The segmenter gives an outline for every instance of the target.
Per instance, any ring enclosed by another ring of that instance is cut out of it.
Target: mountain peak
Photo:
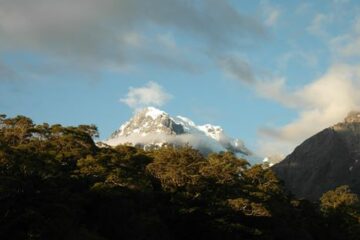
[[[344,120],[345,123],[360,123],[360,111],[351,111]]]
[[[196,148],[205,153],[212,152],[224,151],[226,150],[246,155],[250,155],[250,152],[241,140],[232,138],[226,135],[223,129],[219,126],[208,124],[200,126],[196,125],[191,119],[182,116],[172,117],[167,113],[155,107],[147,107],[136,112],[134,116],[127,122],[121,125],[121,127],[112,134],[104,143],[111,146],[127,143],[134,145],[144,146],[144,148],[151,148],[154,146],[161,146],[165,144],[182,145],[188,144],[195,148]]]
[[[153,119],[155,119],[159,117],[160,116],[164,115],[168,115],[167,113],[155,107],[150,106],[145,108],[141,110],[140,109],[140,113],[144,113],[146,117],[147,116],[148,116],[152,118]]]

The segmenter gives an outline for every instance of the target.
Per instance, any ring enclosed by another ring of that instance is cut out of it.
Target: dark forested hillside
[[[302,239],[359,239],[360,234],[359,219],[359,198],[345,185],[323,195],[319,201],[314,203],[295,199],[285,191],[282,184],[271,171],[260,165],[251,166],[228,151],[204,156],[190,147],[175,148],[170,146],[146,152],[141,149],[123,145],[113,148],[104,147],[98,148],[92,139],[98,135],[96,127],[91,125],[82,125],[75,127],[65,127],[60,125],[34,124],[31,119],[21,116],[10,118],[0,115],[0,239],[157,239]]]

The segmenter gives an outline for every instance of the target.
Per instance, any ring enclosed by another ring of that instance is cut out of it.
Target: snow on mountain
[[[166,115],[167,114],[163,111],[153,107],[148,107],[146,112],[145,116],[149,116],[153,119],[155,120],[157,118],[162,115]]]
[[[111,146],[115,146],[120,144],[129,143],[133,145],[139,145],[145,148],[151,148],[155,146],[161,146],[165,144],[183,145],[188,144],[195,148],[196,148],[205,153],[223,151],[227,150],[244,155],[249,155],[251,154],[242,141],[238,139],[234,139],[226,135],[224,131],[220,126],[216,126],[209,124],[197,126],[193,121],[185,117],[179,116],[173,117],[163,111],[153,107],[148,107],[137,112],[129,121],[124,124],[110,136],[110,138],[102,142]]]
[[[206,125],[198,126],[198,129],[202,131],[208,136],[214,139],[219,140],[220,140],[221,136],[223,135],[223,131],[221,127],[212,125],[210,124],[204,124]]]

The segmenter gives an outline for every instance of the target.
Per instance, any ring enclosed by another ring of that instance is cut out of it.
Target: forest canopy
[[[269,168],[261,165],[250,166],[247,161],[230,152],[213,153],[206,156],[189,146],[177,147],[168,146],[148,151],[136,147],[121,145],[114,148],[97,146],[93,139],[99,134],[95,125],[80,125],[76,127],[66,127],[59,124],[35,124],[31,119],[24,116],[10,118],[0,114],[0,239],[166,239],[341,239],[360,239],[360,215],[359,198],[345,185],[327,193],[317,202],[296,199],[285,190],[282,183]]]

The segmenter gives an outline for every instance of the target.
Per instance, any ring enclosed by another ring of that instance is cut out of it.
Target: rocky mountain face
[[[147,149],[161,146],[166,144],[179,145],[189,144],[193,147],[198,149],[204,153],[223,151],[227,150],[244,155],[249,155],[250,151],[245,146],[241,140],[232,138],[226,135],[224,131],[221,127],[208,124],[199,126],[189,119],[181,116],[174,117],[165,112],[153,107],[149,107],[137,112],[129,121],[125,123],[117,130],[107,140],[102,142],[110,146],[114,146],[127,143],[133,145],[141,146]]]
[[[352,112],[345,118],[344,122],[339,123],[322,131],[306,140],[281,162],[271,167],[284,182],[287,188],[298,197],[313,200],[317,200],[324,192],[342,185],[349,185],[353,192],[360,194],[360,112]]]

